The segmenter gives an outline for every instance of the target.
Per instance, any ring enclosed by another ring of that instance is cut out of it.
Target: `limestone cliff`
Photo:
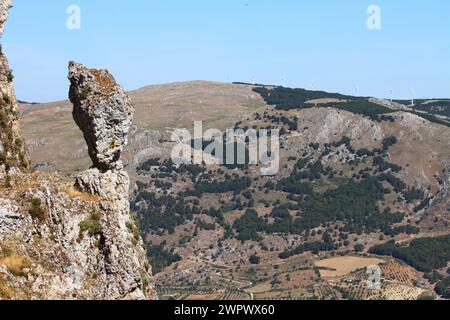
[[[9,171],[12,169],[28,169],[30,165],[27,153],[25,149],[25,145],[20,135],[19,128],[17,108],[17,103],[13,86],[13,74],[9,67],[8,61],[2,51],[1,45],[0,48],[0,134],[0,170]],[[2,36],[5,22],[12,4],[12,0],[2,0],[0,3],[0,37]]]
[[[129,211],[128,192],[129,179],[127,174],[121,170],[120,157],[121,149],[126,142],[127,131],[132,120],[132,106],[128,98],[120,93],[121,89],[109,75],[108,80],[119,94],[119,98],[107,99],[112,93],[103,87],[92,88],[86,96],[87,109],[83,109],[75,102],[74,111],[75,118],[83,131],[90,149],[90,154],[94,161],[94,167],[74,178],[67,178],[55,173],[42,173],[29,171],[29,162],[17,125],[18,116],[15,110],[16,102],[13,89],[12,78],[6,59],[2,54],[1,59],[0,82],[3,101],[1,98],[0,157],[0,299],[157,299],[149,264],[140,234]],[[12,2],[0,0],[0,33]],[[101,110],[89,110],[89,106],[100,106]],[[74,80],[75,72],[70,72],[69,79]]]

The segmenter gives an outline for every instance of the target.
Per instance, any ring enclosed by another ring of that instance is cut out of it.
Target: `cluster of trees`
[[[259,217],[257,212],[252,209],[248,209],[241,218],[236,220],[233,226],[237,233],[237,239],[241,241],[261,241],[262,237],[258,233],[265,231],[265,222],[263,218]]]
[[[139,192],[139,193],[131,204],[132,211],[136,212],[138,216],[141,229],[145,231],[150,230],[158,231],[159,229],[166,230],[172,235],[175,231],[176,227],[183,224],[188,220],[192,220],[194,215],[201,213],[201,208],[187,203],[184,199],[166,195],[159,196],[155,193],[145,191]],[[145,201],[145,205],[139,204]]]
[[[446,299],[450,299],[450,277],[447,277],[447,278],[439,282],[438,283],[435,288],[435,292],[439,295]]]
[[[384,151],[388,151],[390,147],[394,145],[398,142],[396,137],[394,135],[383,140],[383,149]]]
[[[407,203],[412,203],[417,200],[423,200],[424,198],[424,191],[419,189],[417,189],[415,187],[408,189],[409,190],[403,192],[403,195]]]
[[[347,111],[351,112],[355,114],[359,114],[370,118],[371,120],[381,122],[381,115],[386,114],[392,113],[394,111],[386,107],[375,104],[365,100],[360,100],[358,101],[350,101],[345,103],[337,104],[330,104],[326,106],[328,106]]]
[[[379,181],[373,177],[362,180],[361,182],[351,181],[339,186],[337,189],[328,190],[324,194],[314,193],[306,197],[304,201],[299,204],[303,212],[301,217],[295,221],[292,227],[293,233],[299,233],[305,230],[318,227],[328,222],[345,221],[352,225],[364,227],[369,231],[374,229],[379,226],[373,222],[377,220],[378,210],[377,202],[384,198],[385,190]]]
[[[368,117],[375,121],[396,121],[393,117],[388,115],[396,111],[389,108],[369,102],[367,98],[361,97],[355,97],[320,91],[310,91],[303,89],[296,89],[280,87],[270,88],[261,85],[253,89],[253,90],[261,95],[267,104],[275,106],[279,110],[301,109],[314,107],[314,104],[306,104],[306,101],[324,98],[331,98],[343,100],[348,100],[344,103],[335,103],[321,104],[325,107],[330,107],[351,112],[356,114],[360,114]],[[427,112],[410,111],[410,113],[417,115],[432,122],[447,126],[450,126],[450,122],[436,117],[438,115],[450,116],[450,100],[440,101],[424,104],[425,101],[418,101],[414,109]],[[398,103],[406,104],[405,100]]]
[[[306,104],[307,101],[312,100],[324,98],[332,98],[346,100],[353,99],[353,97],[343,95],[339,94],[329,93],[321,91],[310,91],[303,89],[296,89],[280,87],[276,87],[270,89],[266,87],[257,87],[253,89],[253,90],[261,95],[266,102],[270,105],[274,105],[277,109],[282,110],[286,110],[306,108],[315,106]]]
[[[289,131],[294,131],[298,130],[298,119],[299,118],[295,117],[291,119],[287,117],[283,116],[273,116],[267,115],[264,117],[272,122],[272,123],[277,124],[281,124],[287,126],[288,126]]]
[[[251,186],[252,181],[250,177],[236,177],[231,179],[227,179],[223,181],[211,181],[213,182],[205,181],[197,182],[194,187],[194,190],[189,190],[184,193],[184,196],[191,196],[200,197],[204,194],[207,193],[211,194],[233,192],[236,194],[240,194],[244,190],[245,190]]]
[[[252,240],[257,241],[262,240],[258,232],[293,234],[302,234],[307,231],[335,222],[345,222],[342,232],[355,233],[371,233],[380,231],[389,236],[394,236],[402,233],[415,234],[419,232],[418,228],[409,225],[397,227],[392,227],[396,224],[403,222],[405,215],[400,212],[392,212],[388,209],[380,213],[377,202],[383,199],[386,192],[377,177],[369,177],[360,182],[350,181],[335,189],[329,190],[322,194],[314,192],[308,193],[293,209],[285,205],[276,207],[272,210],[271,216],[274,220],[273,224],[269,223],[257,214],[256,210],[247,210],[245,214],[235,222],[234,227],[238,234],[238,239],[242,241]],[[290,214],[289,209],[299,210],[300,214],[296,218]]]
[[[450,127],[450,122],[439,118],[432,114],[425,114],[420,112],[410,111],[410,113],[414,114],[427,120],[434,123],[440,124],[445,126]]]
[[[388,162],[381,156],[375,156],[373,162],[374,166],[378,167],[378,170],[381,172],[385,172],[389,170],[394,173],[400,172],[403,169],[399,166]]]
[[[193,179],[206,171],[206,170],[203,166],[189,164],[175,165],[171,159],[163,161],[159,159],[150,159],[140,164],[137,168],[137,172],[140,174],[146,174],[151,171],[152,168],[156,167],[159,174],[155,177],[166,178],[175,178],[174,174],[187,174]]]
[[[161,159],[150,159],[142,163],[136,168],[138,172],[146,172],[150,171],[152,167],[158,167],[161,165],[160,160]]]
[[[416,104],[415,109],[422,111],[423,111],[434,114],[450,117],[450,101],[448,100],[438,100],[440,101],[435,101],[431,102],[427,101],[425,104],[425,101]]]
[[[414,208],[414,212],[419,212],[427,208],[430,204],[432,199],[434,199],[431,197],[427,197],[429,198],[424,199],[419,205]]]
[[[404,182],[400,179],[396,177],[391,174],[381,174],[378,178],[379,181],[385,181],[389,183],[394,189],[394,190],[396,193],[400,193],[404,191],[407,187],[406,183]]]
[[[253,255],[249,258],[249,262],[254,265],[256,265],[260,264],[261,260],[261,258],[259,256]]]
[[[312,252],[313,254],[317,254],[324,251],[330,251],[337,250],[338,246],[334,243],[332,238],[329,233],[325,233],[322,241],[308,242],[301,245],[292,250],[285,250],[279,255],[280,259],[287,259],[290,257],[308,252]]]
[[[163,245],[157,245],[153,246],[149,245],[147,251],[147,256],[149,257],[150,263],[152,266],[152,271],[154,275],[160,272],[165,268],[173,264],[182,260],[181,256],[165,249]]]
[[[265,87],[257,87],[253,90],[260,94],[269,105],[274,105],[279,110],[301,109],[314,107],[314,104],[308,104],[305,102],[312,100],[324,98],[332,98],[336,99],[347,100],[347,102],[341,103],[331,103],[321,104],[325,107],[332,107],[337,109],[344,110],[357,114],[360,114],[368,117],[376,121],[382,121],[381,115],[392,113],[393,110],[383,106],[369,102],[366,98],[361,98],[348,96],[320,91],[310,91],[303,89],[295,89],[280,87],[269,89]]]
[[[277,190],[293,194],[302,195],[313,195],[313,188],[311,182],[317,180],[321,179],[322,175],[327,175],[331,174],[332,170],[331,168],[324,168],[320,160],[309,164],[309,158],[301,159],[295,164],[294,172],[288,177],[280,180],[276,186]],[[304,182],[301,180],[309,180],[310,182]]]
[[[392,256],[403,261],[421,272],[431,272],[434,270],[446,267],[450,259],[450,235],[440,237],[416,239],[412,241],[409,246],[405,247],[405,246],[396,245],[395,241],[390,241],[383,245],[376,246],[370,249],[370,253],[378,255],[388,256]]]
[[[292,222],[290,229],[291,233],[297,234],[303,231],[315,228],[330,222],[342,221],[347,223],[344,230],[351,233],[359,233],[364,232],[368,233],[380,231],[389,236],[396,235],[404,232],[411,234],[418,233],[419,229],[412,226],[406,226],[393,228],[392,225],[400,223],[404,220],[405,215],[399,212],[393,213],[387,209],[383,212],[379,212],[377,202],[384,199],[386,191],[381,184],[379,178],[375,177],[367,177],[360,182],[350,181],[340,186],[336,189],[330,190],[322,194],[314,193],[308,196],[299,204],[302,211],[301,217]]]

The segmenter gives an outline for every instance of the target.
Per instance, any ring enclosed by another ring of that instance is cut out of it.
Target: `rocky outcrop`
[[[19,120],[17,110],[17,103],[13,86],[13,74],[9,67],[8,61],[2,51],[0,45],[0,175],[4,176],[6,172],[12,169],[18,169],[23,170],[29,168],[30,162],[26,151],[24,142],[20,135]],[[4,25],[8,16],[9,9],[11,8],[12,0],[2,0],[0,3],[0,38],[3,33]]]
[[[4,25],[8,17],[10,8],[12,7],[12,0],[4,0],[0,1],[0,38],[3,34],[4,28]]]
[[[123,208],[116,208],[117,202],[107,194],[102,197],[80,192],[73,188],[73,182],[55,174],[34,173],[26,174],[17,172],[11,174],[11,188],[0,189],[0,299],[95,299],[105,300],[128,299],[157,299],[151,276],[151,269],[147,261],[140,235],[131,215],[122,213]]]
[[[76,178],[75,187],[80,192],[93,195],[99,197],[106,221],[102,240],[106,248],[105,257],[107,257],[107,273],[113,277],[111,283],[117,286],[124,286],[135,295],[136,279],[142,278],[142,263],[145,259],[145,253],[142,249],[142,242],[137,228],[130,218],[130,212],[128,196],[130,181],[120,159],[132,123],[134,108],[129,98],[120,85],[116,83],[112,75],[106,70],[89,69],[78,63],[70,62],[68,77],[71,83],[69,95],[70,99],[73,104],[73,118],[82,131],[88,146],[89,154],[93,162],[93,167],[82,173]],[[142,250],[136,252],[130,244],[129,233],[134,231],[134,239],[130,239]],[[114,288],[111,293],[114,297],[119,294],[121,288]],[[150,278],[150,268],[147,263],[145,274],[145,278]],[[130,264],[136,257],[140,257],[136,265]],[[141,298],[151,293],[142,292]]]
[[[106,300],[129,299],[157,299],[150,267],[139,231],[130,212],[128,199],[129,179],[127,173],[121,170],[120,153],[126,141],[128,129],[132,120],[133,108],[128,98],[107,71],[89,70],[75,63],[70,64],[71,96],[74,106],[74,115],[87,140],[94,167],[73,180],[55,173],[31,172],[12,168],[26,169],[30,165],[19,134],[12,81],[5,57],[1,55],[0,81],[2,92],[0,142],[3,169],[0,174],[0,299],[93,299]],[[0,17],[5,17],[3,9],[10,6],[2,0],[0,4],[1,12]],[[3,107],[6,99],[8,107]]]
[[[89,69],[80,64],[74,62],[70,62],[69,67],[69,79],[71,83],[69,97],[74,106],[73,113],[74,119],[82,131],[88,146],[89,154],[95,167],[103,171],[114,169],[122,169],[122,164],[120,158],[122,152],[127,142],[127,136],[131,126],[134,112],[134,107],[122,87],[117,84],[111,74],[105,70]]]

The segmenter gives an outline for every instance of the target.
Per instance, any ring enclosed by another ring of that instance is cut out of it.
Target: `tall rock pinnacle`
[[[104,172],[109,170],[116,169],[120,170],[123,166],[120,160],[120,156],[127,141],[127,136],[131,125],[134,112],[134,107],[129,98],[121,86],[117,84],[112,75],[106,70],[89,69],[80,64],[73,62],[69,62],[69,79],[71,83],[69,97],[74,106],[73,113],[74,120],[83,132],[94,167]]]
[[[151,278],[151,267],[143,273],[142,266],[145,262],[145,253],[141,246],[130,246],[130,241],[126,240],[129,230],[130,208],[128,197],[130,181],[128,174],[123,168],[120,158],[122,152],[127,142],[127,137],[133,118],[134,108],[129,98],[120,85],[118,85],[111,74],[105,70],[89,69],[82,65],[74,62],[70,62],[68,78],[71,83],[69,97],[73,105],[73,118],[82,131],[88,146],[89,154],[93,162],[92,168],[79,174],[76,178],[75,186],[79,191],[89,193],[100,197],[101,205],[108,221],[103,228],[103,246],[106,250],[107,262],[107,268],[110,279],[107,295],[111,297],[123,296],[125,292],[133,292],[130,298],[156,298],[154,287],[146,286],[143,290],[137,288],[142,287],[143,278]]]

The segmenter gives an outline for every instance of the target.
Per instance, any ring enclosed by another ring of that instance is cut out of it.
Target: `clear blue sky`
[[[361,94],[385,97],[392,87],[395,97],[409,97],[412,86],[419,97],[450,97],[450,1],[388,0],[320,0],[310,1],[288,0],[133,0],[126,1],[87,0],[16,0],[2,42],[14,73],[18,99],[43,102],[66,98],[68,89],[66,74],[68,60],[75,60],[93,67],[107,67],[126,89],[135,89],[144,85],[190,80],[241,81],[251,82],[253,75],[259,83],[280,84],[284,76],[286,86],[307,87],[314,80],[318,89],[353,94],[358,84]],[[382,29],[374,31],[367,30],[367,7],[372,4],[378,4],[382,11]],[[72,3],[81,7],[81,30],[68,30],[66,9]]]

